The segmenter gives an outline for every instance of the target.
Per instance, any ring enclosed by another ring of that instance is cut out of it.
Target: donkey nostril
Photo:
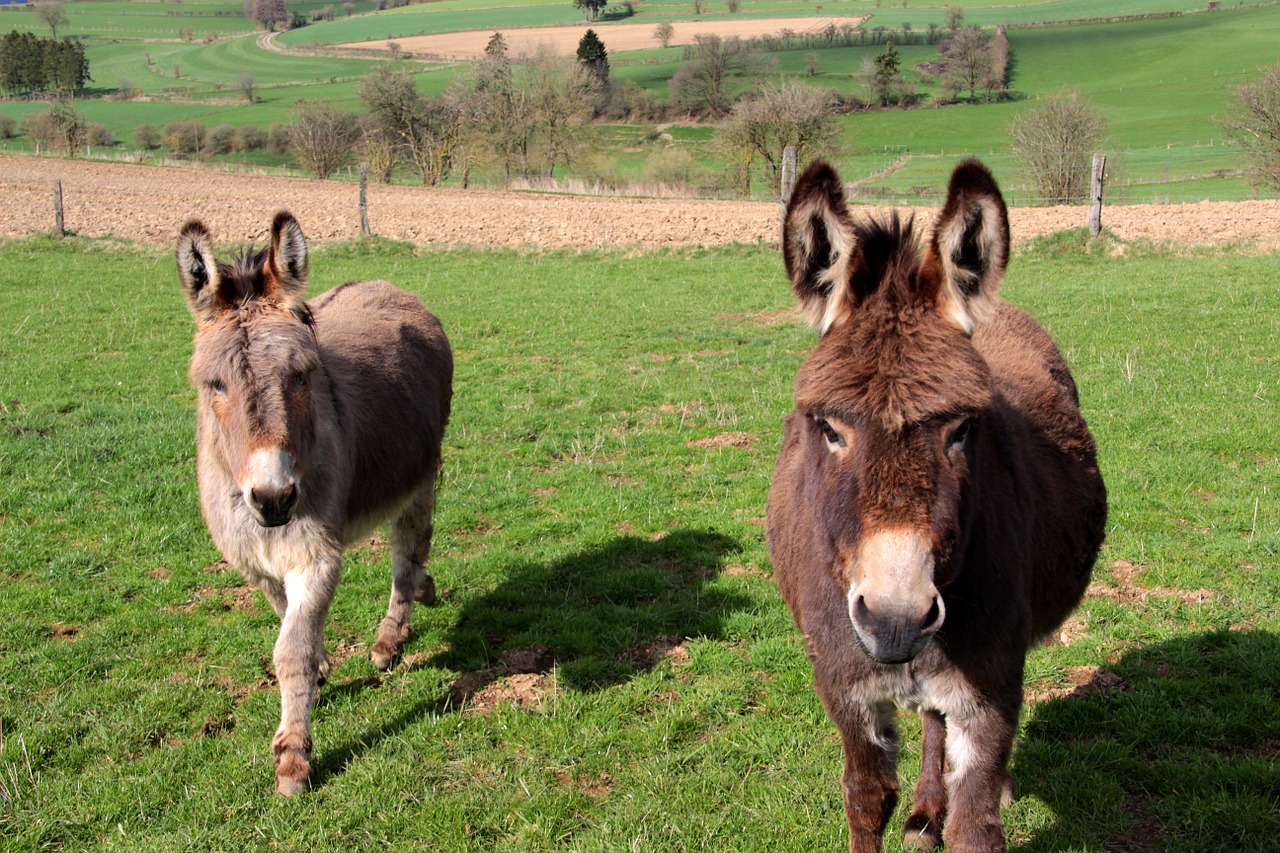
[[[928,611],[921,626],[921,633],[928,633],[936,630],[941,626],[943,619],[943,610],[940,595],[935,595]]]
[[[283,511],[287,512],[293,509],[297,504],[299,496],[297,486],[291,483],[281,498],[280,504]]]

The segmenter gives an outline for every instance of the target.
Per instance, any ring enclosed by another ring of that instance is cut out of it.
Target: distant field
[[[956,155],[975,152],[1007,176],[1017,171],[1005,141],[1008,121],[1046,94],[1074,89],[1095,100],[1109,120],[1113,202],[1248,198],[1255,192],[1242,176],[1239,152],[1223,145],[1216,121],[1237,86],[1276,59],[1274,33],[1280,30],[1280,5],[1246,5],[1217,13],[1113,24],[1010,29],[1012,102],[858,113],[842,118],[844,145],[837,159],[846,174],[862,179],[861,192],[873,198],[910,200],[940,188]],[[150,100],[116,103],[91,98],[78,104],[87,117],[112,129],[120,141],[116,151],[129,151],[135,126],[196,118],[210,125],[285,122],[299,99],[328,99],[345,108],[361,109],[355,88],[373,61],[329,56],[284,55],[260,48],[254,33],[211,42],[111,40],[97,35],[86,40],[94,79],[89,92],[105,96],[127,81]],[[498,29],[517,40],[517,25],[581,23],[581,15],[566,2],[537,0],[519,7],[495,9],[496,0],[442,0],[300,28],[276,37],[282,43],[344,40],[362,34],[380,46],[404,33],[474,28],[473,42]],[[695,31],[688,5],[644,3],[628,22],[597,25],[610,52],[613,82],[633,81],[665,98],[669,80],[682,63],[682,47],[623,50],[608,35],[631,26],[643,37],[655,21],[668,16]],[[652,151],[640,142],[658,134],[649,127],[597,125],[598,155],[560,174],[571,179],[633,180],[643,175]],[[1007,5],[961,3],[970,22],[1092,17],[1105,11],[1118,15],[1200,8],[1177,0],[1115,4],[1067,0]],[[880,47],[792,49],[775,53],[779,72],[851,94],[863,92],[856,72]],[[805,22],[822,20],[818,8],[789,0],[745,0],[738,16],[712,7],[703,26],[746,26],[766,14],[802,15]],[[671,144],[689,151],[699,172],[693,183],[708,187],[722,168],[709,148],[710,126],[665,126]],[[873,14],[866,26],[911,24],[917,32],[942,15],[943,7],[878,9],[868,3],[851,3],[839,12]],[[902,46],[905,73],[927,100],[936,84],[920,79],[913,66],[936,57],[936,46]],[[97,15],[169,10],[170,3],[70,3],[74,31],[77,12],[95,6]],[[421,91],[442,92],[457,68],[413,65]],[[247,69],[258,79],[258,103],[244,105],[233,86],[237,75]],[[44,107],[36,102],[0,102],[0,112],[16,119]],[[233,10],[233,5],[205,3],[182,8],[203,13]],[[280,155],[250,154],[236,160],[274,166]],[[31,20],[28,12],[4,10],[0,22]],[[1012,181],[1009,194],[1021,201],[1033,201]],[[21,136],[8,144],[13,151],[27,149]],[[541,26],[527,30],[536,42],[545,28]],[[771,193],[761,174],[756,192]],[[812,58],[817,73],[805,78]]]

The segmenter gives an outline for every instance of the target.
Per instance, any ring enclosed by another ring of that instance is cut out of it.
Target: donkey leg
[[[391,529],[393,578],[387,614],[378,627],[371,658],[375,666],[385,671],[399,653],[400,647],[409,634],[414,600],[433,605],[435,598],[434,581],[426,572],[433,532],[432,518],[435,499],[435,478],[434,474],[405,509],[393,522]]]
[[[888,703],[872,706],[850,703],[834,711],[828,704],[829,714],[841,732],[845,758],[845,767],[843,777],[843,798],[850,832],[849,847],[851,853],[880,853],[884,831],[897,803],[899,787],[896,776],[896,735],[893,725],[895,707]]]
[[[281,693],[281,721],[272,742],[276,765],[276,789],[281,795],[290,796],[307,790],[311,774],[310,758],[312,750],[311,712],[317,693],[322,669],[328,669],[322,640],[325,621],[339,573],[340,553],[337,558],[322,563],[313,570],[296,570],[285,577],[285,590],[288,603],[274,651],[274,662]]]
[[[948,777],[949,818],[943,835],[949,853],[1004,853],[1006,846],[1000,814],[1001,803],[1010,787],[1011,778],[1007,770],[1016,728],[1017,704],[1010,711],[995,706],[971,718],[959,720],[949,717],[946,726],[946,751],[952,770]]]
[[[946,728],[945,719],[938,711],[921,710],[922,732],[922,766],[921,773],[914,790],[914,808],[904,827],[904,842],[907,847],[925,851],[937,848],[942,843],[942,828],[946,812],[946,790],[944,785]]]

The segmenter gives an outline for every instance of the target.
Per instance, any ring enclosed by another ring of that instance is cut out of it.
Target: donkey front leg
[[[1018,707],[1015,703],[1011,710],[991,705],[981,713],[967,718],[948,717],[946,723],[946,750],[951,769],[947,779],[950,815],[943,835],[948,853],[1004,853],[1006,846],[999,808],[1011,792],[1011,779],[1007,769],[1016,728]]]
[[[393,522],[391,528],[393,580],[387,614],[378,627],[371,658],[375,666],[384,670],[389,668],[409,634],[414,600],[430,605],[435,601],[434,581],[426,572],[433,532],[433,513],[435,497],[435,478],[434,474],[410,503]]]
[[[885,829],[897,803],[899,787],[896,774],[896,733],[893,726],[895,706],[887,703],[870,706],[847,702],[837,709],[828,704],[829,714],[841,732],[845,758],[843,781],[844,803],[850,831],[849,848],[852,853],[880,853]]]
[[[327,673],[327,661],[323,646],[323,630],[339,573],[340,555],[335,559],[322,562],[313,569],[297,570],[287,575],[284,583],[287,605],[279,636],[274,649],[274,662],[281,693],[281,721],[272,743],[276,766],[276,789],[281,795],[290,796],[307,790],[311,774],[310,758],[312,750],[311,713],[322,675]]]
[[[921,773],[914,790],[913,810],[904,827],[904,844],[910,849],[926,851],[935,849],[942,844],[942,828],[947,806],[944,778],[946,727],[945,718],[937,710],[921,710],[922,734],[922,752]]]

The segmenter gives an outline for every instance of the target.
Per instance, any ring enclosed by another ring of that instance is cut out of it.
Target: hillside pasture
[[[167,250],[104,240],[31,238],[0,243],[0,526],[0,684],[0,829],[6,849],[321,850],[837,850],[845,846],[838,740],[810,688],[810,664],[772,581],[761,529],[766,491],[796,370],[814,341],[794,313],[776,252],[758,247],[642,252],[422,251],[383,239],[321,247],[313,259],[313,293],[356,278],[387,277],[421,294],[446,325],[457,354],[457,386],[431,564],[443,599],[417,612],[403,661],[385,675],[368,663],[368,643],[384,607],[389,556],[383,534],[350,552],[325,636],[335,667],[316,709],[316,789],[290,802],[273,794],[268,740],[279,710],[270,657],[276,619],[261,597],[219,562],[198,514],[194,477],[194,395],[185,377],[192,327]],[[1004,814],[1014,851],[1100,853],[1139,837],[1145,849],[1183,853],[1269,849],[1277,835],[1280,619],[1280,460],[1280,298],[1274,285],[1275,257],[1092,243],[1075,232],[1047,237],[1015,256],[1004,293],[1047,323],[1075,372],[1110,491],[1109,539],[1086,601],[1057,638],[1028,660],[1028,697],[1013,764],[1019,797]],[[908,787],[919,768],[919,726],[904,714],[901,772]],[[896,852],[905,806],[896,813],[887,850]]]

